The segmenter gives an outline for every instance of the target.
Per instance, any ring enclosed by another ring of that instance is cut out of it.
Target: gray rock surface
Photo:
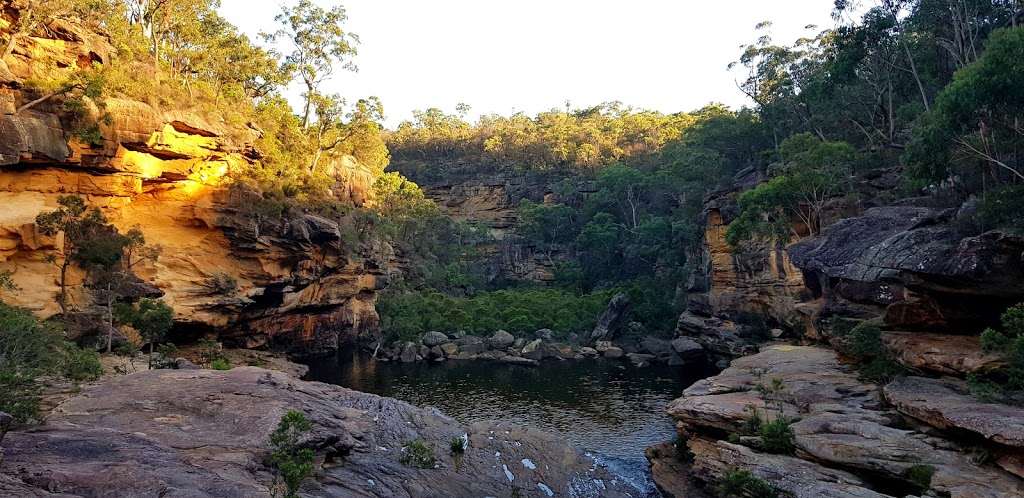
[[[434,331],[430,331],[423,335],[422,340],[423,344],[430,347],[438,346],[445,343],[449,341],[448,336],[440,332]]]
[[[598,320],[598,323],[590,334],[589,341],[591,344],[595,344],[599,341],[609,340],[613,339],[616,332],[621,325],[622,319],[628,310],[631,303],[626,295],[622,293],[618,293],[611,299],[607,308],[603,311]]]
[[[529,359],[538,360],[542,358],[544,353],[543,349],[541,347],[542,343],[542,339],[537,339],[524,346],[521,352],[522,356]]]
[[[30,431],[9,433],[4,442],[8,457],[0,469],[0,496],[224,498],[270,497],[271,471],[263,464],[269,450],[268,438],[287,409],[304,411],[315,427],[303,440],[303,446],[316,450],[318,471],[301,489],[301,496],[353,497],[358,496],[419,497],[448,496],[508,496],[514,487],[521,496],[534,496],[542,483],[563,497],[599,478],[605,485],[591,496],[627,496],[623,485],[557,438],[532,429],[497,423],[463,426],[435,410],[419,409],[403,402],[320,383],[299,381],[281,373],[245,366],[224,372],[160,370],[127,375],[91,388],[60,406],[45,425]],[[417,438],[434,447],[439,466],[432,470],[415,469],[398,463],[401,445]],[[448,439],[465,434],[470,442],[459,474],[447,453]],[[522,460],[529,459],[535,468],[526,468]],[[511,483],[503,468],[515,475]]]
[[[503,330],[498,330],[488,339],[488,345],[494,349],[504,349],[509,347],[515,342],[515,337],[511,334]]]
[[[747,468],[779,490],[798,496],[875,496],[875,491],[887,491],[872,484],[873,477],[881,476],[894,481],[906,480],[907,472],[916,465],[933,467],[932,489],[947,496],[963,498],[976,497],[1011,498],[1024,494],[1024,480],[993,465],[978,465],[954,440],[946,439],[930,431],[909,430],[897,423],[899,415],[882,404],[876,387],[859,381],[855,372],[838,362],[835,352],[819,347],[771,346],[754,355],[736,359],[718,376],[699,381],[684,391],[683,397],[671,402],[665,410],[679,422],[681,429],[694,436],[689,445],[695,456],[694,477],[718,483],[728,468]],[[939,389],[933,379],[905,378],[886,386],[886,397],[904,413],[941,427],[908,407],[931,413],[944,399],[962,420],[983,424],[992,431],[975,425],[975,431],[1003,444],[1013,443],[1022,416],[1006,409],[989,411],[982,404],[972,405],[956,399],[951,391]],[[781,379],[784,388],[774,396],[785,415],[800,418],[792,426],[797,458],[764,454],[745,447],[714,440],[716,435],[742,431],[751,405],[758,408],[762,417],[777,417],[777,408],[768,409],[756,386]],[[820,487],[830,482],[837,484],[832,492]],[[993,447],[999,456],[1007,454]]]

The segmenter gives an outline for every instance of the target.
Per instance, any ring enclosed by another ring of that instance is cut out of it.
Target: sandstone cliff
[[[487,276],[492,279],[524,280],[542,283],[554,282],[554,266],[572,256],[565,248],[557,248],[549,254],[522,240],[516,233],[517,207],[523,199],[538,203],[563,202],[555,198],[550,181],[541,175],[520,173],[488,173],[488,169],[481,165],[476,175],[451,174],[451,178],[443,178],[439,175],[415,175],[425,170],[444,169],[446,165],[402,159],[393,161],[391,169],[407,174],[423,188],[427,197],[454,219],[475,226],[486,228],[494,240],[487,263]],[[583,197],[594,193],[596,188],[593,182],[581,182],[577,186],[578,194]]]
[[[385,286],[386,247],[346,247],[339,222],[307,214],[291,219],[262,216],[245,207],[244,193],[227,189],[233,175],[259,156],[252,144],[257,128],[229,124],[218,116],[188,109],[185,103],[159,108],[146,103],[114,98],[103,99],[109,121],[100,121],[101,141],[90,145],[70,137],[59,97],[16,113],[29,98],[21,83],[46,67],[51,76],[96,62],[108,63],[113,50],[103,37],[61,21],[43,34],[21,38],[12,55],[0,63],[0,105],[0,140],[0,243],[0,270],[10,270],[20,290],[3,299],[46,316],[56,313],[57,268],[46,261],[46,254],[63,242],[41,236],[33,223],[37,214],[54,209],[59,195],[78,194],[97,207],[122,231],[138,225],[149,243],[163,246],[161,259],[136,270],[140,277],[165,293],[164,300],[174,307],[178,331],[198,334],[215,332],[247,348],[266,346],[304,352],[333,350],[340,341],[376,327],[375,292]],[[365,202],[374,178],[372,171],[347,158],[334,166],[335,195],[355,207]],[[212,285],[216,279],[238,281],[237,291]],[[85,296],[75,294],[76,304],[87,305]],[[380,254],[377,260],[360,254]]]

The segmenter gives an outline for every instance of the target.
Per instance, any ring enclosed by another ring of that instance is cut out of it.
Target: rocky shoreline
[[[968,395],[965,382],[954,378],[902,377],[882,387],[860,381],[850,367],[841,363],[833,350],[812,346],[773,345],[762,348],[759,353],[737,359],[719,375],[695,383],[665,409],[676,421],[693,464],[683,466],[684,478],[674,456],[664,449],[647,451],[656,482],[667,496],[694,496],[694,486],[711,492],[737,470],[746,470],[785,497],[872,497],[921,495],[972,498],[1004,498],[1024,496],[1024,408],[984,403]],[[792,418],[792,454],[774,454],[764,450],[757,437],[739,437],[751,416],[753,406],[768,420],[777,412]],[[763,386],[779,378],[782,388],[766,399]],[[926,484],[914,475],[928,474]]]
[[[639,367],[647,366],[654,362],[663,362],[672,366],[695,365],[704,366],[710,359],[701,345],[689,338],[680,337],[671,341],[653,338],[629,341],[594,340],[592,346],[582,345],[578,336],[574,334],[564,340],[556,340],[552,331],[541,329],[532,334],[517,337],[503,330],[497,331],[488,338],[470,335],[460,332],[449,334],[438,332],[429,332],[415,341],[396,341],[387,346],[372,342],[367,347],[378,361],[411,363],[425,361],[439,362],[453,360],[493,361],[511,364],[533,366],[546,359],[565,360],[578,360],[601,357],[628,361]]]
[[[198,370],[152,370],[114,378],[60,404],[43,426],[8,433],[2,441],[6,454],[0,468],[0,496],[65,497],[106,496],[113,489],[120,496],[207,497],[269,497],[272,474],[265,461],[269,451],[269,435],[287,409],[301,410],[315,426],[301,444],[316,451],[317,474],[302,486],[301,496],[392,496],[396,497],[465,496],[627,496],[631,489],[558,438],[532,429],[496,422],[465,426],[435,410],[418,408],[404,402],[321,383],[300,381],[283,373],[252,367],[240,367],[228,371]],[[434,469],[413,468],[399,463],[403,445],[422,439],[438,460]],[[458,472],[447,450],[450,438],[465,436],[469,445]]]

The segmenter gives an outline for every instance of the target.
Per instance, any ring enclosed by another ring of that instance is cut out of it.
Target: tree
[[[315,455],[314,451],[308,448],[303,448],[301,444],[303,436],[312,430],[312,424],[301,411],[289,410],[286,414],[282,417],[276,429],[270,436],[270,444],[274,447],[270,457],[276,469],[275,476],[275,486],[280,478],[286,488],[285,498],[297,498],[297,492],[303,481],[311,475],[315,469],[314,465]]]
[[[152,368],[155,344],[163,339],[173,326],[174,313],[173,308],[162,301],[148,298],[144,298],[136,305],[124,305],[118,307],[119,321],[131,325],[149,344],[149,367]]]
[[[305,101],[302,123],[303,129],[309,125],[320,83],[330,76],[337,63],[344,69],[355,71],[357,67],[345,59],[357,53],[354,45],[359,41],[357,36],[344,30],[342,25],[348,19],[344,7],[336,6],[327,11],[308,0],[301,0],[294,8],[282,7],[282,12],[274,19],[283,25],[276,33],[262,35],[270,42],[283,38],[293,45],[292,53],[286,56],[283,66],[284,72],[291,74],[298,74],[306,88],[304,95]]]
[[[53,253],[48,256],[49,261],[60,266],[60,291],[56,300],[65,314],[69,311],[69,298],[67,280],[67,271],[71,265],[82,258],[82,250],[89,237],[108,222],[96,207],[87,208],[82,197],[75,195],[59,196],[57,202],[61,207],[52,212],[39,214],[36,219],[36,224],[43,235],[54,237],[63,234],[63,243],[57,253]]]
[[[536,204],[524,198],[517,207],[517,212],[519,220],[516,227],[518,233],[545,253],[550,264],[554,264],[552,257],[552,252],[557,245],[572,242],[574,235],[575,218],[577,214],[573,209],[563,204],[548,205],[544,204]]]
[[[930,180],[940,180],[951,175],[950,166],[970,167],[981,164],[982,183],[987,179],[997,185],[1012,181],[1024,181],[1024,172],[1022,159],[1024,147],[1024,125],[1020,124],[1024,112],[1024,100],[1019,91],[1024,82],[1024,27],[995,30],[989,39],[986,50],[977,61],[957,72],[952,82],[938,95],[934,109],[919,120],[918,133],[907,149],[905,159],[911,175]]]

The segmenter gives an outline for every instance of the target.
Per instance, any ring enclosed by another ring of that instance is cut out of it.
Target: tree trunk
[[[13,53],[13,50],[16,45],[18,38],[20,38],[20,34],[13,31],[10,35],[7,43],[2,54],[0,54],[0,60],[4,60]]]
[[[925,89],[924,88],[911,53],[908,46],[904,40],[903,44],[911,69],[913,75],[921,94],[924,106],[926,111],[930,111],[930,107]]]
[[[67,270],[70,264],[70,259],[65,256],[65,260],[62,264],[60,274],[60,287],[59,304],[62,310],[62,314],[67,314],[68,310],[67,305],[66,276]]]
[[[150,340],[149,348],[148,369],[152,370],[153,357],[154,351],[154,346],[155,340]]]
[[[305,99],[305,104],[303,120],[302,125],[304,129],[308,127],[311,110],[312,103],[311,102],[314,90],[313,84],[308,81],[306,83],[307,87],[307,91]]]

